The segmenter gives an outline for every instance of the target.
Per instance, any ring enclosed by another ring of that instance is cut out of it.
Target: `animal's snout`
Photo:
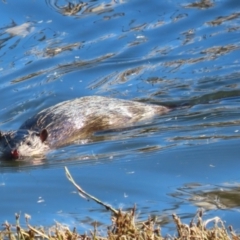
[[[17,149],[15,149],[11,151],[11,154],[12,158],[17,159],[19,158],[19,153]]]

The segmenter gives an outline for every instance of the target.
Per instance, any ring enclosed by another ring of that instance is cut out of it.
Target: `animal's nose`
[[[11,151],[11,156],[16,159],[19,158],[19,153],[17,149],[15,149]]]

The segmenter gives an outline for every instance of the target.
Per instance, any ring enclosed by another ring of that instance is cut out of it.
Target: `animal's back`
[[[162,106],[146,104],[133,101],[131,101],[97,96],[93,96],[89,97],[84,97],[66,101],[45,109],[26,121],[19,129],[26,129],[38,131],[42,129],[47,129],[49,136],[48,134],[47,144],[51,147],[59,147],[70,143],[78,139],[85,139],[92,135],[96,131],[120,128],[130,126],[134,123],[148,119],[158,114],[159,115],[168,112],[168,108]]]

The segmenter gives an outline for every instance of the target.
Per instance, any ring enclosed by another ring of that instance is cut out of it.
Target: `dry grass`
[[[208,219],[204,221],[202,215],[202,211],[200,210],[189,224],[183,224],[178,216],[174,214],[172,216],[176,226],[177,234],[175,237],[163,237],[161,234],[160,227],[156,222],[156,218],[150,218],[144,222],[139,222],[135,220],[136,207],[132,208],[129,212],[125,212],[117,210],[95,198],[87,193],[78,185],[75,182],[67,169],[65,169],[67,177],[78,190],[83,197],[92,199],[112,212],[112,224],[108,229],[105,236],[99,236],[96,226],[88,235],[77,233],[75,227],[71,230],[67,227],[61,224],[57,223],[53,227],[46,229],[39,227],[32,227],[29,223],[29,216],[25,214],[26,229],[23,229],[20,225],[20,216],[16,214],[16,225],[14,226],[6,222],[2,225],[3,229],[0,233],[0,240],[6,239],[15,240],[29,240],[38,239],[61,240],[74,240],[78,239],[85,240],[161,240],[165,239],[184,240],[240,240],[240,237],[235,234],[231,226],[227,231],[222,220],[218,217]],[[212,227],[206,228],[211,223]]]

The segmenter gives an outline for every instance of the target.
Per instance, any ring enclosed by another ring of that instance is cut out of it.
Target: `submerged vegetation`
[[[53,227],[46,229],[42,227],[34,227],[29,224],[30,215],[25,215],[26,227],[25,229],[20,226],[20,216],[16,213],[16,225],[12,225],[6,222],[2,226],[3,228],[0,232],[0,240],[7,239],[16,240],[20,239],[29,240],[37,239],[62,240],[73,240],[77,239],[84,240],[161,240],[167,239],[182,240],[231,240],[240,240],[240,236],[235,233],[231,227],[227,230],[222,220],[218,217],[213,218],[211,219],[203,220],[203,215],[201,210],[199,210],[194,219],[188,224],[184,224],[179,217],[175,214],[172,215],[176,228],[177,233],[176,236],[170,236],[162,237],[160,227],[157,223],[157,219],[151,217],[143,222],[139,222],[135,219],[136,213],[136,207],[134,206],[130,211],[126,212],[121,210],[117,210],[99,200],[86,192],[78,185],[77,185],[74,180],[66,167],[65,169],[67,177],[78,190],[82,197],[91,199],[103,206],[108,210],[112,212],[112,225],[107,230],[105,236],[101,236],[99,235],[96,227],[86,235],[86,233],[82,234],[78,233],[75,228],[71,229],[57,222]],[[213,227],[206,228],[210,223],[213,223]]]

